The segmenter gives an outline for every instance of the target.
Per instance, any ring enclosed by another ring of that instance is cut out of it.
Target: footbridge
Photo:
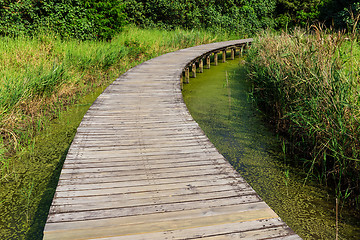
[[[143,63],[131,69],[117,79],[97,98],[84,117],[66,157],[44,231],[44,239],[117,239],[121,240],[174,239],[300,239],[256,193],[216,149],[190,115],[182,98],[181,86],[206,68],[216,65],[219,59],[225,61],[226,57],[235,58],[252,40],[246,39],[208,44],[189,48],[166,54]]]

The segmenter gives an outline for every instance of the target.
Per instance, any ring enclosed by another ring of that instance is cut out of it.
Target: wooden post
[[[189,83],[189,69],[187,66],[185,69],[185,74],[184,72],[185,77],[184,81],[185,79],[184,83]]]
[[[242,58],[243,54],[243,52],[244,46],[242,45],[240,50],[239,57],[240,58]]]
[[[222,63],[225,63],[226,61],[226,49],[222,51]]]
[[[233,48],[231,50],[231,60],[234,60],[235,58],[236,50],[237,49]]]
[[[200,59],[199,62],[199,73],[203,73],[203,59]]]
[[[196,78],[196,64],[195,61],[192,65],[192,78]]]
[[[214,52],[214,65],[217,66],[218,64],[218,53],[216,52]]]
[[[209,69],[210,69],[211,63],[210,59],[210,55],[207,55],[206,58],[206,68]]]
[[[182,91],[183,89],[183,83],[184,79],[183,74],[182,72],[180,75],[180,87]]]

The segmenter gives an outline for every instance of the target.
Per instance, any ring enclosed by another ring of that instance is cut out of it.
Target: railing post
[[[209,69],[210,69],[211,63],[210,59],[210,55],[207,55],[206,58],[206,68]]]
[[[225,63],[226,61],[226,50],[225,48],[222,52],[222,63]]]
[[[195,61],[192,65],[192,78],[196,78],[196,64]]]
[[[214,65],[217,66],[218,64],[218,53],[216,52],[214,52]]]
[[[234,60],[235,59],[236,49],[237,48],[231,48],[231,60]]]
[[[203,73],[203,60],[202,57],[199,61],[199,73]]]
[[[184,83],[189,83],[189,69],[187,66],[185,69],[185,73],[184,74],[185,76]]]
[[[183,77],[184,79],[183,74],[182,72],[180,75],[180,87],[182,91],[183,89],[183,82],[184,81]]]

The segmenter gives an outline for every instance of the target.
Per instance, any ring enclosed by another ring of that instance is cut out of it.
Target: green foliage
[[[33,35],[37,31],[43,29],[43,31],[52,31],[64,38],[91,39],[97,38],[104,39],[109,39],[117,33],[125,23],[125,16],[123,12],[123,5],[120,1],[70,0],[58,0],[54,1],[46,0],[42,1],[36,0],[26,0],[22,1],[6,0],[0,0],[0,35],[16,36],[20,34]]]
[[[282,28],[288,26],[296,26],[294,25],[306,26],[318,20],[319,20],[320,8],[329,0],[277,0],[276,19],[277,27]]]
[[[329,26],[333,26],[340,29],[352,28],[355,22],[354,19],[359,12],[360,8],[359,2],[354,0],[281,0],[277,0],[276,9],[276,23],[278,28],[299,26],[306,27],[319,21],[324,22]]]
[[[359,2],[349,5],[349,7],[345,8],[337,14],[338,18],[338,25],[345,27],[346,26],[351,33],[354,30],[359,29],[358,21],[360,20],[360,2]]]
[[[321,13],[320,16],[321,21],[325,21],[330,25],[335,25],[335,27],[340,28],[345,28],[347,27],[346,23],[346,19],[348,15],[348,13],[347,9],[350,9],[352,4],[354,4],[358,1],[354,0],[327,0],[324,5],[320,8]]]
[[[204,1],[197,0],[193,1],[179,0],[170,1],[162,0],[125,0],[125,10],[130,22],[147,27],[158,27],[168,29],[172,29],[179,27],[188,29],[199,28],[203,28],[214,31],[226,30],[232,32],[251,34],[261,28],[271,27],[273,25],[272,14],[275,8],[275,0],[267,0],[263,1],[251,0],[240,0],[220,1],[216,0]]]
[[[108,40],[112,38],[116,33],[120,32],[125,23],[125,19],[126,15],[123,13],[124,7],[121,0],[110,1],[110,0],[105,1],[91,0],[83,0],[84,5],[86,10],[86,15],[87,17],[93,25],[94,30],[97,37],[101,39],[105,39]]]

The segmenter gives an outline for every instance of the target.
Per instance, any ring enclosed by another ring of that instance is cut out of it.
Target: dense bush
[[[327,0],[277,0],[276,15],[276,21],[278,28],[282,28],[286,26],[291,26],[298,25],[305,26],[319,19],[320,11],[320,7],[322,7]]]
[[[259,29],[273,25],[272,14],[275,8],[275,0],[256,1],[256,0],[240,0],[221,1],[217,0],[203,1],[197,0],[193,1],[179,0],[170,1],[162,0],[125,0],[126,7],[125,11],[128,17],[129,21],[142,26],[158,27],[168,29],[179,27],[190,29],[195,28],[204,28],[210,30],[226,30],[232,32],[244,33],[249,34],[253,33]]]
[[[351,14],[357,15],[360,9],[360,2],[353,0],[277,0],[275,13],[276,19],[276,24],[278,28],[298,26],[306,27],[318,21],[326,23],[329,26],[333,26],[339,29],[345,29],[349,27],[351,28],[354,24]]]
[[[86,15],[90,23],[93,24],[93,31],[96,35],[97,38],[106,39],[111,39],[115,34],[120,32],[125,22],[126,15],[123,13],[124,7],[121,0],[112,0],[114,1],[109,0],[105,1],[91,0],[82,0],[84,4],[86,11]]]
[[[32,35],[41,30],[45,31],[50,30],[58,34],[62,37],[69,38],[88,39],[99,38],[108,39],[118,32],[125,23],[125,16],[123,13],[123,5],[120,0],[114,1],[78,0],[54,0],[56,1],[46,0],[42,1],[38,0],[25,0],[21,1],[9,0],[0,0],[0,35],[4,35],[15,36],[21,34]]]

